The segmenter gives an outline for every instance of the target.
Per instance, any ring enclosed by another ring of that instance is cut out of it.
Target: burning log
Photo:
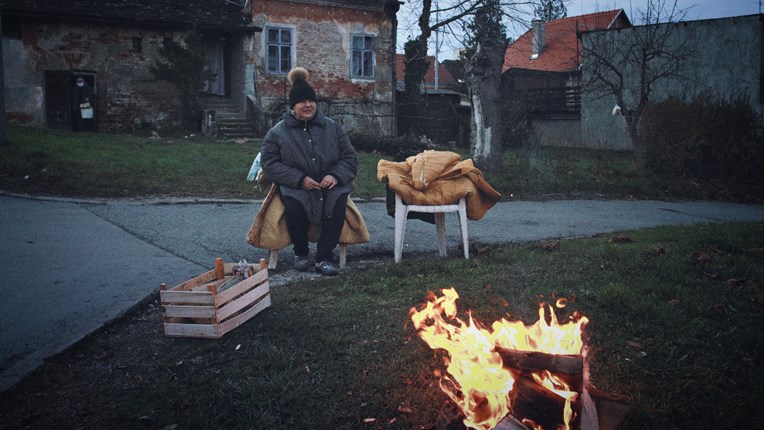
[[[507,415],[504,419],[500,421],[496,427],[492,430],[530,430],[528,427],[519,421],[511,415]]]
[[[566,399],[549,390],[526,376],[520,376],[517,380],[513,391],[514,397],[512,404],[511,414],[522,422],[527,419],[532,421],[541,428],[554,430],[564,425],[564,411],[566,407]],[[580,403],[577,396],[572,400],[571,408],[575,414],[574,418],[569,424],[571,428],[578,428],[578,419],[580,408]]]
[[[628,403],[588,392],[589,372],[586,359],[587,354],[582,339],[582,329],[589,319],[576,313],[564,324],[559,323],[552,306],[548,306],[549,318],[545,314],[545,307],[540,305],[538,322],[530,325],[504,319],[494,322],[489,329],[475,322],[471,315],[467,322],[457,318],[457,308],[455,303],[459,296],[453,288],[442,290],[443,296],[429,295],[427,303],[419,310],[412,307],[410,317],[420,337],[434,349],[444,349],[448,354],[447,367],[449,383],[440,386],[455,404],[449,403],[443,407],[434,428],[438,430],[457,430],[464,427],[499,430],[560,429],[611,430],[621,422],[628,408]]]
[[[433,427],[434,430],[466,430],[466,427],[463,423],[464,416],[457,406],[452,401],[445,400],[440,410],[436,421]]]
[[[468,430],[463,422],[464,416],[456,405],[447,399],[442,406],[435,424],[429,427],[423,428],[426,430]],[[530,430],[529,428],[516,419],[512,415],[508,415],[495,426],[493,430]]]
[[[591,386],[587,386],[586,392],[594,404],[594,409],[596,410],[598,426],[597,430],[615,430],[619,427],[630,409],[631,397],[610,393],[606,393],[596,389]]]
[[[583,385],[583,357],[580,355],[562,355],[528,351],[518,351],[497,346],[496,349],[502,359],[504,367],[514,369],[523,374],[528,375],[535,372],[542,372],[546,370],[553,374],[564,382],[570,387],[570,391],[582,392]]]

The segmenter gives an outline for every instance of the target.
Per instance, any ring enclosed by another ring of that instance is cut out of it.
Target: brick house
[[[582,54],[580,34],[586,31],[630,28],[632,24],[623,10],[619,9],[547,21],[533,20],[531,29],[507,46],[503,67],[502,99],[523,103],[532,127],[532,140],[541,145],[552,144],[560,146],[578,146],[582,140],[579,131],[581,96],[581,74]]]
[[[263,119],[260,129],[265,131],[287,108],[287,95],[290,87],[286,79],[287,72],[294,66],[303,66],[310,72],[309,81],[316,91],[319,99],[319,109],[342,124],[347,132],[356,132],[375,136],[394,135],[396,131],[395,110],[395,80],[396,14],[400,3],[395,0],[270,0],[253,2],[253,23],[264,29],[253,42],[255,85],[253,94],[247,95],[254,117]]]
[[[238,97],[249,83],[244,73],[249,59],[246,48],[259,28],[253,25],[249,16],[239,4],[224,0],[128,0],[120,2],[102,2],[94,0],[15,0],[2,5],[3,64],[5,77],[4,98],[8,123],[38,127],[70,128],[71,124],[70,93],[76,76],[83,76],[96,93],[95,125],[99,131],[127,130],[144,127],[159,129],[178,127],[180,119],[177,91],[171,84],[154,78],[147,68],[158,56],[158,49],[168,38],[180,42],[194,23],[202,33],[207,52],[209,70],[217,72],[217,77],[206,84],[205,92],[211,95],[231,97],[243,105],[243,97]]]
[[[97,94],[96,123],[100,131],[127,131],[137,128],[163,129],[177,127],[181,118],[177,91],[171,84],[155,79],[147,68],[158,56],[158,49],[166,39],[181,41],[194,23],[203,34],[209,70],[217,73],[216,79],[206,83],[204,90],[205,124],[224,135],[262,136],[286,107],[286,73],[293,65],[306,67],[320,99],[320,109],[345,125],[347,130],[376,135],[395,134],[395,44],[397,0],[387,0],[128,0],[117,2],[100,2],[96,0],[15,0],[2,6],[3,50],[5,78],[4,97],[8,123],[30,126],[67,128],[71,126],[69,95],[76,76],[84,75]]]

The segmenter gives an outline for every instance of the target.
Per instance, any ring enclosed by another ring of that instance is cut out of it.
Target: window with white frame
[[[374,47],[376,39],[374,36],[366,35],[352,35],[351,40],[352,45],[351,54],[351,78],[363,78],[370,79],[374,78],[375,57],[374,52]]]
[[[292,66],[292,51],[293,47],[292,36],[292,29],[288,28],[270,27],[266,27],[266,62],[267,72],[277,74],[288,73]]]

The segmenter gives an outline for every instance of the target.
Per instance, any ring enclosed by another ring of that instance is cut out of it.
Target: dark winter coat
[[[83,87],[73,86],[71,93],[71,103],[72,111],[76,114],[78,118],[81,117],[80,110],[80,105],[86,103],[90,103],[91,107],[95,108],[95,97],[93,92],[90,86],[86,83]]]
[[[311,224],[321,225],[323,219],[330,216],[340,196],[351,192],[353,188],[352,180],[356,177],[358,166],[358,157],[346,134],[338,123],[318,112],[311,121],[300,121],[288,113],[266,134],[261,152],[261,164],[267,178],[279,185],[279,189],[282,196],[293,198],[301,202]],[[302,188],[302,180],[307,175],[319,183],[326,174],[332,175],[339,182],[331,189],[315,190],[307,191]]]

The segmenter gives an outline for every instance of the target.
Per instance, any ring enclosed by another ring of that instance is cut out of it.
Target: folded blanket
[[[266,249],[280,249],[286,247],[292,243],[286,226],[285,209],[276,187],[272,185],[258,212],[255,217],[253,223],[246,236],[247,242],[256,247]],[[346,208],[346,220],[338,243],[349,245],[369,242],[370,238],[365,222],[358,209],[352,200],[348,197]],[[309,229],[309,241],[316,242],[320,234],[321,227],[312,224]]]
[[[462,160],[459,154],[447,151],[425,151],[400,162],[394,162],[386,160],[379,160],[377,168],[377,179],[387,184],[388,188],[400,196],[409,205],[437,205],[452,204],[464,197],[466,201],[467,217],[471,220],[479,220],[500,200],[501,195],[486,182],[481,171],[475,167],[471,159]]]

